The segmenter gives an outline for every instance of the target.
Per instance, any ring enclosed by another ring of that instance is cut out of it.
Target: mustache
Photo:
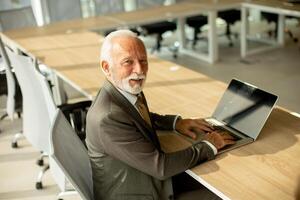
[[[125,79],[129,80],[131,79],[138,80],[145,80],[146,79],[146,75],[142,74],[137,74],[135,73],[130,75]]]

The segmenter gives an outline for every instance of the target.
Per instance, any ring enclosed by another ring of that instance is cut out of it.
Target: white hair
[[[113,45],[113,41],[115,38],[122,37],[131,37],[139,39],[136,33],[132,32],[133,31],[122,29],[124,30],[120,30],[114,31],[108,34],[103,41],[103,42],[100,53],[100,62],[104,61],[104,60],[108,62],[110,65],[112,64],[111,55],[112,52],[111,51]]]

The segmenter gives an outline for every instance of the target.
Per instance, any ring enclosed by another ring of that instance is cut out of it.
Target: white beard
[[[115,85],[120,89],[131,94],[135,94],[134,95],[138,94],[143,91],[144,84],[146,80],[146,75],[141,74],[139,75],[135,73],[125,78],[120,80],[116,80],[114,76],[115,75],[112,75],[112,79]],[[143,81],[141,85],[137,84],[132,87],[129,82],[132,79],[136,80],[140,80],[142,79]]]

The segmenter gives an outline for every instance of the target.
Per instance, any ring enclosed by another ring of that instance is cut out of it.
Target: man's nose
[[[139,62],[137,62],[139,61],[135,62],[134,68],[134,72],[138,74],[143,74],[144,73],[144,69],[143,65]]]

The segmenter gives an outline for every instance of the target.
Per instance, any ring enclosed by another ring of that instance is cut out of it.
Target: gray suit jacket
[[[87,115],[87,136],[86,141],[91,162],[93,175],[95,198],[98,200],[108,200],[117,199],[127,200],[148,199],[159,200],[172,199],[173,190],[172,189],[171,177],[188,169],[203,161],[214,158],[213,150],[205,143],[199,143],[187,149],[173,153],[164,153],[161,149],[160,144],[155,129],[172,130],[175,117],[174,115],[168,115],[164,116],[152,113],[150,115],[153,127],[150,127],[143,119],[134,107],[110,82],[106,81],[93,103]]]

